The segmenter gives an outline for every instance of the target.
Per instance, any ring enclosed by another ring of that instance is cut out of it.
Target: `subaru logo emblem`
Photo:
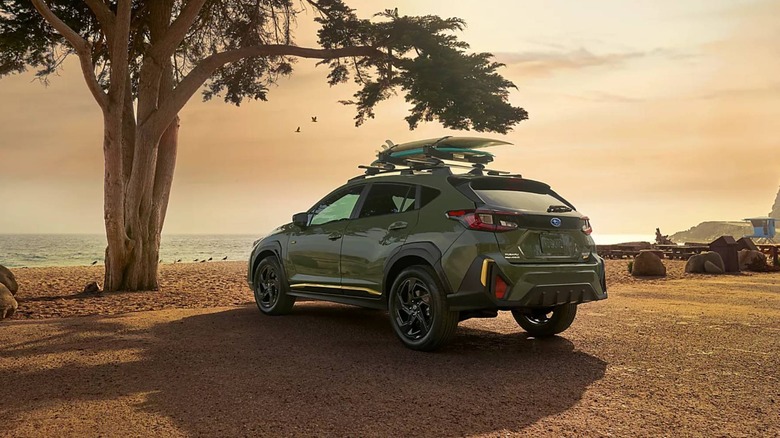
[[[555,227],[560,227],[562,222],[560,218],[555,217],[550,220],[551,224]]]

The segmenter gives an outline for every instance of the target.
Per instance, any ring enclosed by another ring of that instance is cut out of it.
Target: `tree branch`
[[[195,21],[200,11],[206,0],[189,0],[183,8],[177,18],[173,21],[159,41],[153,45],[150,51],[150,55],[161,63],[166,59],[172,56],[179,44],[185,37],[189,29]]]
[[[101,27],[106,33],[108,38],[112,37],[108,33],[114,26],[115,15],[102,0],[84,0],[84,1],[96,17]]]
[[[129,55],[128,51],[132,0],[118,0],[117,11],[114,30],[115,37],[111,46],[111,79],[109,87],[109,96],[115,98],[117,105],[121,106],[124,102],[125,85],[128,80],[129,73],[128,69]]]
[[[258,45],[217,53],[205,58],[184,77],[168,98],[160,102],[159,108],[145,121],[140,121],[140,123],[152,122],[154,131],[160,135],[194,94],[216,70],[228,64],[245,58],[261,56],[292,56],[304,58],[327,59],[346,57],[369,57],[384,56],[385,54],[374,47],[364,46],[347,47],[334,49],[317,49],[286,45]]]
[[[32,0],[32,4],[36,9],[52,27],[66,39],[74,49],[80,61],[82,72],[88,87],[93,96],[102,110],[106,111],[108,107],[108,98],[106,94],[102,89],[96,78],[94,68],[91,57],[91,47],[90,43],[71,28],[52,12],[43,0]]]

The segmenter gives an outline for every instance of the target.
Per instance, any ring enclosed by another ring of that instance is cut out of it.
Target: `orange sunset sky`
[[[489,51],[507,66],[500,72],[517,85],[510,99],[531,114],[508,135],[457,133],[430,122],[411,132],[403,119],[408,109],[400,96],[377,107],[377,118],[355,129],[352,109],[336,102],[351,97],[353,86],[327,87],[326,69],[306,60],[298,61],[294,75],[271,90],[268,102],[245,102],[239,109],[217,100],[203,104],[196,96],[181,114],[179,158],[164,233],[231,233],[264,234],[359,172],[355,166],[371,162],[379,145],[389,138],[396,143],[446,135],[483,135],[515,143],[490,150],[498,156],[492,167],[545,181],[591,218],[597,234],[652,234],[657,226],[667,235],[706,220],[736,220],[768,214],[780,182],[780,10],[779,1],[698,0],[612,1],[364,1],[349,2],[363,17],[393,6],[403,15],[433,14],[462,17],[469,26],[460,36],[476,51]],[[82,79],[77,64],[71,60],[46,88],[29,74],[0,78],[0,233],[102,233],[102,118]],[[311,13],[300,16],[297,43],[305,47],[315,43]]]

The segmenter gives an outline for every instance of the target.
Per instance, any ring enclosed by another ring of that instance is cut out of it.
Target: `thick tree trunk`
[[[123,134],[118,156],[122,185],[121,194],[109,194],[106,178],[106,217],[122,216],[121,229],[112,226],[110,232],[108,218],[106,222],[108,245],[106,255],[106,275],[105,290],[158,290],[157,272],[159,260],[160,238],[173,177],[178,137],[178,117],[169,123],[149,123],[150,117],[158,111],[160,103],[168,99],[174,87],[172,63],[170,53],[160,56],[146,56],[139,75],[137,113],[131,97],[121,102],[122,120],[112,122]],[[154,45],[165,39],[171,19],[174,0],[162,0],[150,3],[150,42]],[[106,154],[107,170],[110,158]],[[112,165],[117,166],[112,159]]]
[[[104,130],[104,219],[108,246],[106,250],[105,261],[106,266],[104,284],[104,290],[114,291],[122,289],[125,272],[127,252],[131,249],[131,244],[126,235],[124,225],[124,199],[125,187],[122,168],[122,141],[120,132],[121,120],[120,115],[109,113],[105,114]]]
[[[150,290],[158,290],[158,267],[161,233],[167,208],[173,176],[178,142],[178,117],[166,130],[156,144],[136,145],[138,150],[143,150],[155,155],[150,161],[154,164],[148,177],[137,182],[142,187],[126,185],[122,187],[121,197],[125,199],[124,205],[118,203],[110,196],[108,170],[106,177],[106,229],[108,241],[108,247],[106,251],[106,273],[104,290],[109,291],[125,290],[129,291]],[[109,219],[120,215],[124,216],[124,227],[109,227]],[[141,201],[132,199],[133,194],[141,194]],[[109,159],[110,154],[106,154],[106,169],[109,169]],[[136,139],[150,138],[145,135],[138,135]],[[137,205],[135,209],[127,209],[133,205]]]

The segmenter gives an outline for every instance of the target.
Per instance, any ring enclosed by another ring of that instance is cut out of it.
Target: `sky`
[[[268,102],[247,102],[236,108],[217,99],[204,103],[197,96],[182,110],[178,160],[164,233],[264,234],[360,172],[356,166],[370,163],[386,138],[396,143],[447,135],[477,135],[513,142],[490,150],[497,155],[492,167],[546,182],[589,217],[597,234],[653,234],[657,226],[667,235],[709,220],[735,220],[769,213],[780,183],[780,78],[780,2],[749,0],[663,0],[636,2],[605,0],[587,2],[506,0],[468,1],[359,1],[348,2],[364,17],[393,6],[403,15],[460,16],[469,26],[459,35],[476,51],[493,53],[505,66],[499,72],[518,86],[510,95],[511,102],[526,109],[530,116],[507,135],[451,131],[432,121],[411,132],[403,119],[409,110],[401,95],[379,105],[376,118],[356,129],[353,110],[338,103],[353,93],[352,86],[327,86],[327,70],[305,59],[297,62],[294,75],[271,89]],[[102,118],[73,59],[44,87],[29,74],[0,78],[0,233],[103,233]],[[316,44],[310,15],[300,16],[297,43],[305,47]]]

